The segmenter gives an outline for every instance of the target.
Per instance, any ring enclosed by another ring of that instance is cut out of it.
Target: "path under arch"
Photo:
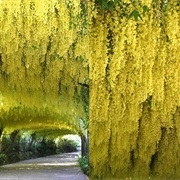
[[[75,153],[66,153],[44,157],[28,160],[23,161],[15,163],[2,166],[0,166],[0,180],[40,180],[38,179],[47,180],[88,180],[88,177],[82,173],[82,172],[77,161],[78,159],[78,152],[73,152]]]

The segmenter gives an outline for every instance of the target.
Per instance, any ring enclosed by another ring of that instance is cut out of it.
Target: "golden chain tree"
[[[91,175],[92,179],[131,178],[131,177],[140,178],[157,177],[162,178],[180,178],[180,130],[180,48],[180,5],[178,0],[161,1],[149,0],[137,1],[125,0],[121,1],[111,0],[107,1],[97,0],[92,0],[89,5],[90,28],[89,38],[90,54],[89,65],[90,73],[90,155]]]
[[[88,80],[90,84],[90,162],[92,179],[125,178],[135,177],[139,178],[156,177],[172,177],[176,178],[180,177],[180,154],[179,150],[180,142],[180,59],[180,6],[178,0],[143,0],[139,1],[127,0],[91,0],[87,1],[73,0],[45,0],[41,1],[35,0],[0,0],[0,127],[4,128],[15,129],[29,128],[47,132],[51,134],[58,133],[62,128],[62,134],[71,132],[76,133],[83,133],[79,123],[79,119],[86,119],[84,102],[88,103],[87,96],[82,95],[88,92]]]
[[[86,115],[84,112],[84,99],[80,97],[84,90],[84,87],[80,85],[88,82],[88,76],[87,61],[85,56],[81,52],[86,47],[85,43],[80,50],[82,37],[85,37],[85,32],[83,32],[82,24],[79,18],[82,9],[80,1],[76,0],[71,1],[57,0],[45,0],[41,1],[35,0],[0,0],[0,127],[4,128],[15,129],[29,128],[56,129],[66,128],[71,130],[76,133],[82,133],[82,127],[80,127],[79,118],[86,119]]]

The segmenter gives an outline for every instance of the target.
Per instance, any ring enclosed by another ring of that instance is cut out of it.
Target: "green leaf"
[[[143,7],[143,16],[147,11],[148,13],[149,9],[145,4]]]
[[[82,27],[85,28],[87,27],[87,22],[85,21],[82,23]]]
[[[134,9],[133,14],[135,21],[138,21],[139,13],[136,9],[135,11]]]
[[[137,10],[133,10],[129,17],[129,19],[133,17],[134,17],[135,21],[138,21],[139,12]]]
[[[69,23],[69,30],[72,30],[73,26],[73,22],[71,20]]]
[[[140,11],[134,10],[133,10],[131,14],[130,14],[128,19],[132,18],[133,16],[136,22],[137,20],[138,22],[138,17],[142,20],[143,20],[139,12]]]
[[[112,11],[114,10],[114,2],[110,1],[109,1],[107,5],[109,10]]]
[[[152,94],[148,99],[148,104],[151,108],[152,102]]]
[[[32,45],[32,49],[35,50],[38,48],[34,45]]]
[[[107,9],[108,8],[108,4],[107,1],[102,1],[101,7],[103,8],[101,9]]]

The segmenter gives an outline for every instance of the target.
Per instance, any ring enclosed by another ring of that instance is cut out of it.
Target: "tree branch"
[[[78,82],[78,84],[87,88],[89,88],[89,85],[87,84]]]

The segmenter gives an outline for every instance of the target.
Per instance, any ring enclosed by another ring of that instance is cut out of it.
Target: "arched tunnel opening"
[[[38,150],[38,156],[49,155],[54,153],[71,152],[76,150],[80,151],[81,156],[87,156],[88,145],[87,142],[87,128],[85,128],[82,118],[78,118],[74,112],[74,111],[68,113],[64,113],[57,108],[53,108],[49,106],[47,106],[44,108],[36,106],[31,107],[23,105],[22,100],[20,105],[16,106],[8,106],[8,102],[5,97],[1,93],[1,102],[0,125],[0,154],[6,154],[10,157],[12,153],[15,157],[16,152],[16,162],[19,156],[21,156],[18,160],[22,160],[22,153],[26,154],[24,151],[31,151],[36,154],[36,152],[31,150],[37,146],[36,151]],[[59,148],[59,152],[55,146],[61,146],[67,146]],[[71,135],[71,139],[63,137],[68,135]],[[48,149],[53,151],[45,153]],[[76,136],[76,140],[72,138]],[[12,159],[10,161],[14,162]],[[26,143],[22,141],[28,142]],[[36,155],[32,155],[32,157]],[[62,139],[69,139],[65,140]]]

